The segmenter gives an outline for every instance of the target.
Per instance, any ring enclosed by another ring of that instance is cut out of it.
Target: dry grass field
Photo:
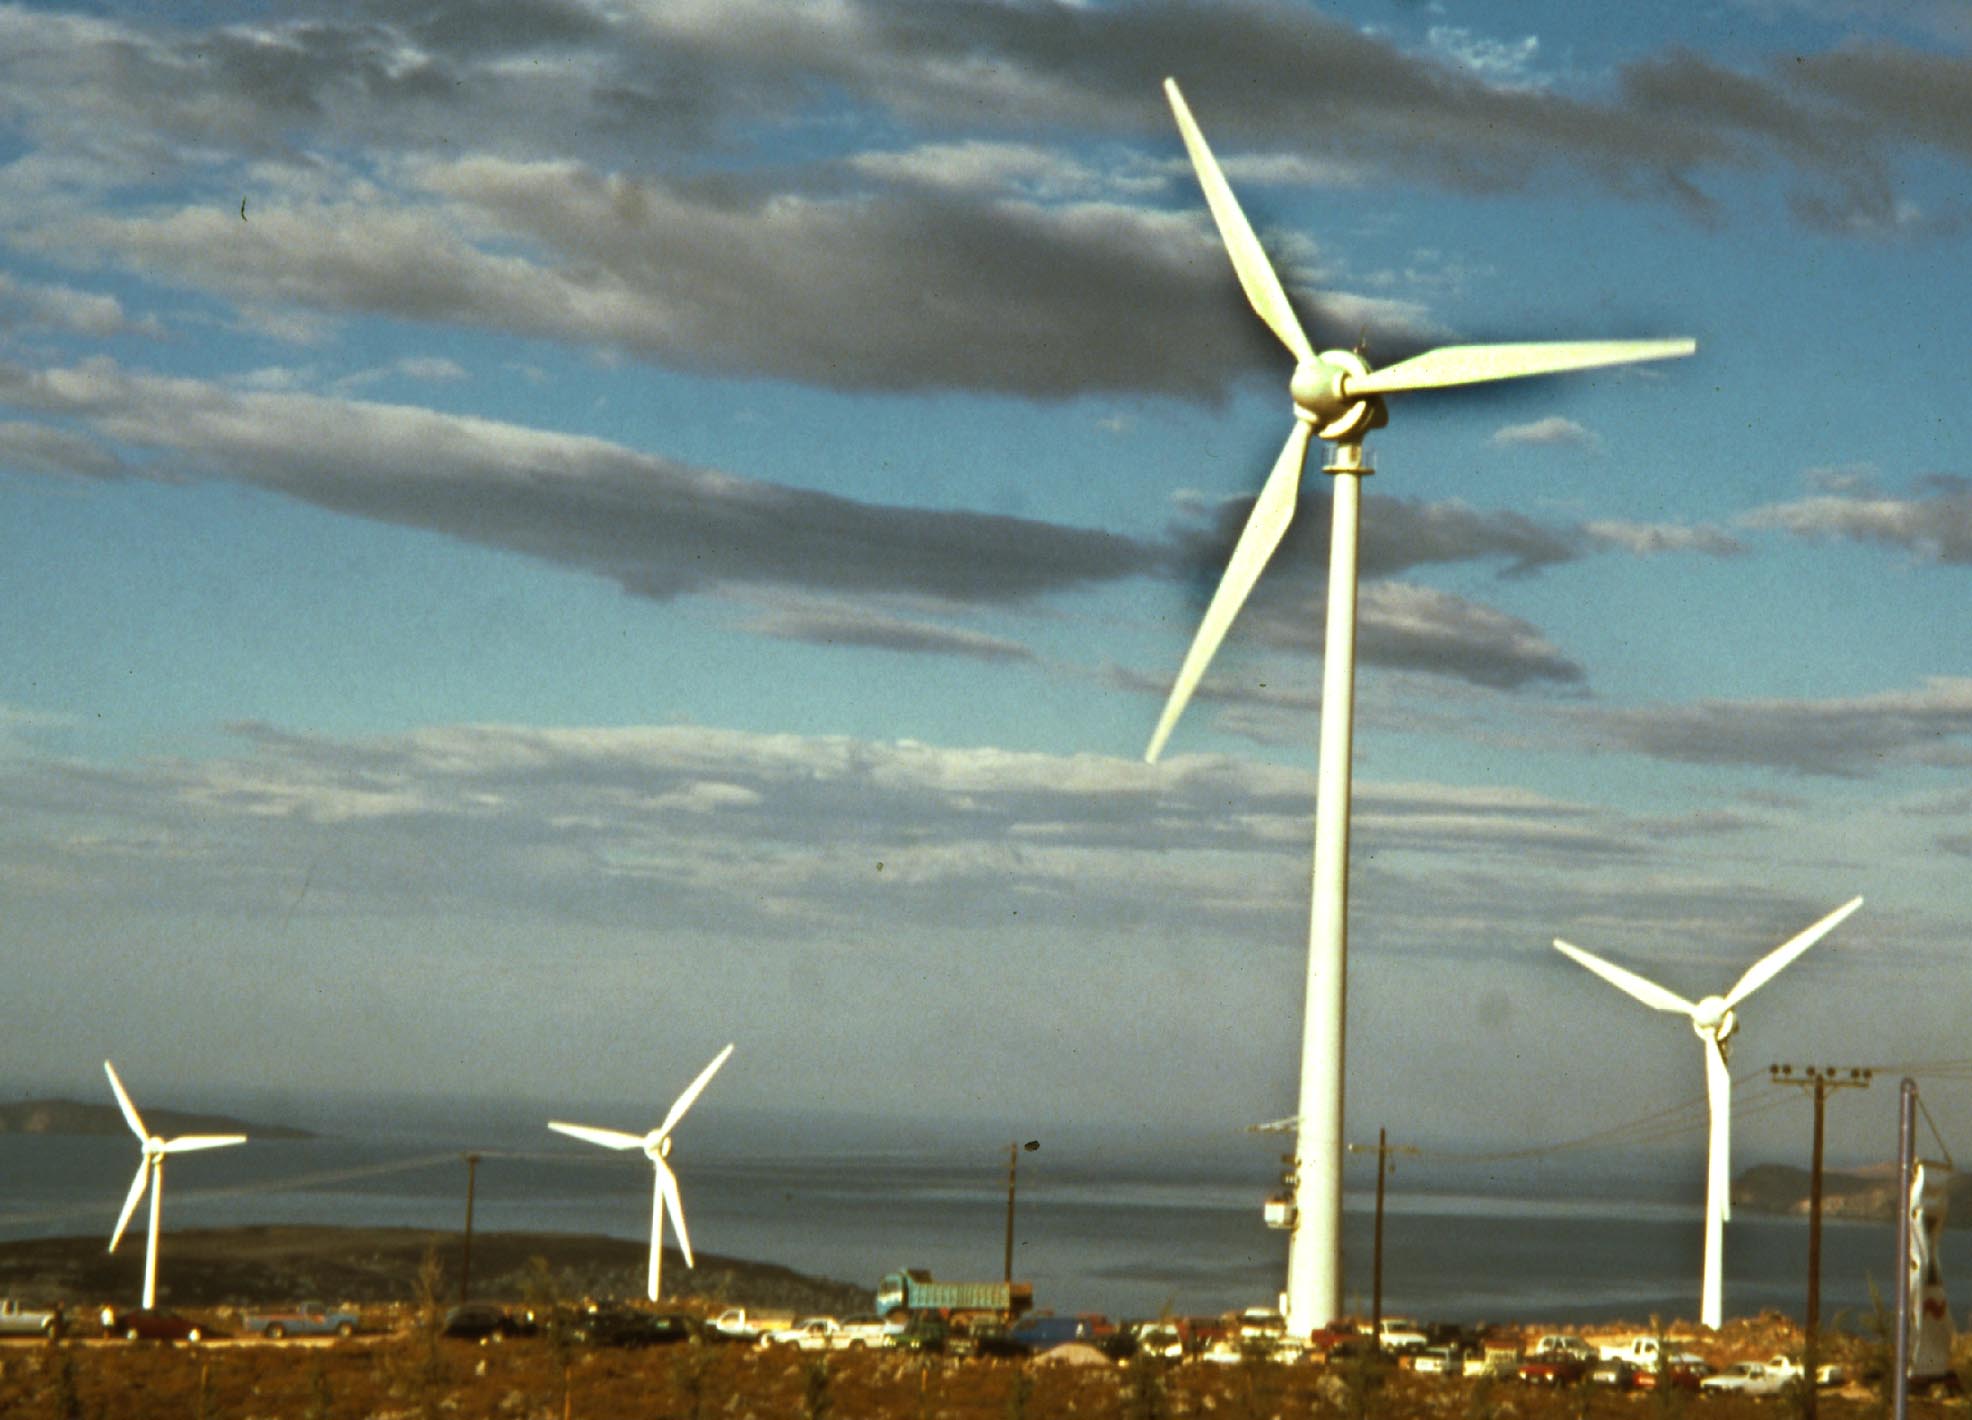
[[[1242,1420],[1319,1416],[1345,1420],[1588,1420],[1600,1416],[1650,1420],[1779,1420],[1799,1414],[1799,1400],[1615,1392],[1586,1386],[1539,1390],[1516,1382],[1452,1379],[1301,1363],[1232,1365],[951,1359],[880,1352],[810,1355],[746,1346],[693,1344],[641,1351],[589,1350],[538,1337],[487,1345],[438,1338],[430,1321],[403,1307],[385,1332],[329,1342],[234,1340],[195,1345],[76,1340],[57,1345],[29,1340],[0,1346],[0,1415],[10,1420],[672,1420],[1036,1420],[1067,1416],[1140,1420],[1187,1416]],[[1797,1340],[1783,1322],[1733,1322],[1709,1350],[1718,1362],[1772,1353]],[[1881,1395],[1854,1384],[1818,1397],[1824,1420],[1865,1420],[1885,1413]],[[1913,1401],[1912,1414],[1927,1420],[1967,1414],[1967,1401],[1929,1398]],[[1862,1343],[1847,1338],[1835,1352],[1859,1369],[1865,1360]]]

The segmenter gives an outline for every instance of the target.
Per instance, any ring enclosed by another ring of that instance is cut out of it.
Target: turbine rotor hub
[[[1698,1003],[1692,1019],[1693,1031],[1702,1038],[1712,1040],[1722,1046],[1737,1027],[1737,1013],[1727,1006],[1722,997],[1708,997]]]
[[[1312,425],[1317,436],[1330,442],[1357,442],[1368,429],[1382,426],[1388,420],[1381,400],[1374,398],[1354,398],[1347,392],[1350,376],[1367,376],[1370,368],[1362,356],[1348,349],[1323,352],[1316,360],[1299,362],[1289,385],[1299,421]]]

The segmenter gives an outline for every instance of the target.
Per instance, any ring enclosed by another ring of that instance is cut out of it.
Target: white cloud
[[[1600,437],[1576,421],[1560,416],[1547,416],[1539,420],[1500,427],[1490,436],[1489,443],[1497,447],[1568,447],[1600,452],[1603,446]]]

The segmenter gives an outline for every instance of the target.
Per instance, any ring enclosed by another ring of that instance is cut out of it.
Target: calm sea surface
[[[1571,1174],[1409,1164],[1392,1182],[1386,1205],[1384,1311],[1450,1321],[1693,1317],[1696,1312],[1701,1236],[1696,1157],[1689,1169],[1582,1168]],[[460,1228],[463,1218],[466,1149],[479,1150],[475,1228],[647,1236],[651,1194],[648,1164],[546,1133],[541,1120],[452,1118],[417,1128],[339,1125],[334,1135],[180,1156],[167,1165],[164,1269],[172,1228],[274,1222]],[[694,1245],[700,1252],[767,1261],[871,1287],[886,1270],[914,1265],[955,1280],[1000,1276],[1006,1224],[1006,1146],[963,1141],[876,1139],[852,1147],[797,1129],[765,1128],[742,1135],[678,1137],[675,1156]],[[1286,1239],[1260,1221],[1272,1161],[1266,1145],[1203,1150],[1084,1146],[1067,1139],[1021,1157],[1016,1219],[1016,1275],[1033,1281],[1039,1306],[1120,1316],[1200,1313],[1273,1301],[1282,1284]],[[0,1136],[0,1239],[109,1233],[137,1158],[130,1138]],[[1806,1225],[1743,1214],[1727,1226],[1727,1312],[1802,1311]],[[1829,1224],[1824,1231],[1823,1314],[1864,1313],[1896,1266],[1890,1225]],[[1346,1304],[1367,1313],[1371,1283],[1373,1176],[1366,1168],[1346,1204]],[[573,1118],[634,1128],[634,1116],[573,1112]],[[1960,1234],[1948,1234],[1945,1263],[1950,1271]]]

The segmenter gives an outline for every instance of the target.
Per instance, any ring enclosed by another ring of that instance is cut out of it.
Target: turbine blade
[[[140,1141],[149,1139],[148,1131],[126,1091],[111,1062],[105,1060],[104,1066],[119,1106],[128,1125]]]
[[[1299,418],[1260,493],[1178,675],[1145,754],[1146,762],[1155,762],[1238,613],[1292,521],[1312,427]]]
[[[1638,1000],[1655,1009],[1680,1014],[1691,1015],[1695,1013],[1694,1005],[1660,986],[1557,938],[1553,943],[1556,948],[1583,966]]]
[[[1710,1145],[1708,1153],[1708,1207],[1716,1209],[1721,1221],[1730,1217],[1730,1071],[1716,1039],[1703,1038],[1701,1042],[1705,1051],[1708,1101],[1710,1112]]]
[[[646,1137],[616,1130],[554,1121],[547,1125],[552,1130],[612,1149],[642,1149]]]
[[[657,1173],[657,1189],[660,1204],[669,1211],[673,1226],[679,1238],[681,1252],[687,1267],[696,1267],[682,1210],[682,1204],[676,1176],[662,1159],[655,1161]]]
[[[147,1157],[140,1162],[110,1240],[108,1251],[114,1253],[144,1193],[149,1177],[149,1161]]]
[[[1776,975],[1797,957],[1802,954],[1862,905],[1864,898],[1858,896],[1771,952],[1746,972],[1724,999],[1727,1007],[1733,1007]]]
[[[1484,382],[1685,356],[1695,352],[1697,342],[1688,338],[1649,340],[1580,342],[1547,342],[1443,347],[1362,376],[1349,376],[1344,383],[1344,394],[1350,398]]]
[[[698,1076],[677,1099],[656,1132],[660,1139],[668,1135],[732,1053],[734,1045],[729,1043],[701,1072]]]
[[[181,1136],[165,1142],[161,1145],[161,1152],[169,1154],[242,1144],[248,1140],[244,1134],[229,1135],[203,1135]]]
[[[1225,179],[1174,80],[1166,78],[1165,91],[1207,201],[1243,289],[1255,311],[1299,362],[1312,363],[1317,359],[1311,343],[1303,331],[1277,275]]]

